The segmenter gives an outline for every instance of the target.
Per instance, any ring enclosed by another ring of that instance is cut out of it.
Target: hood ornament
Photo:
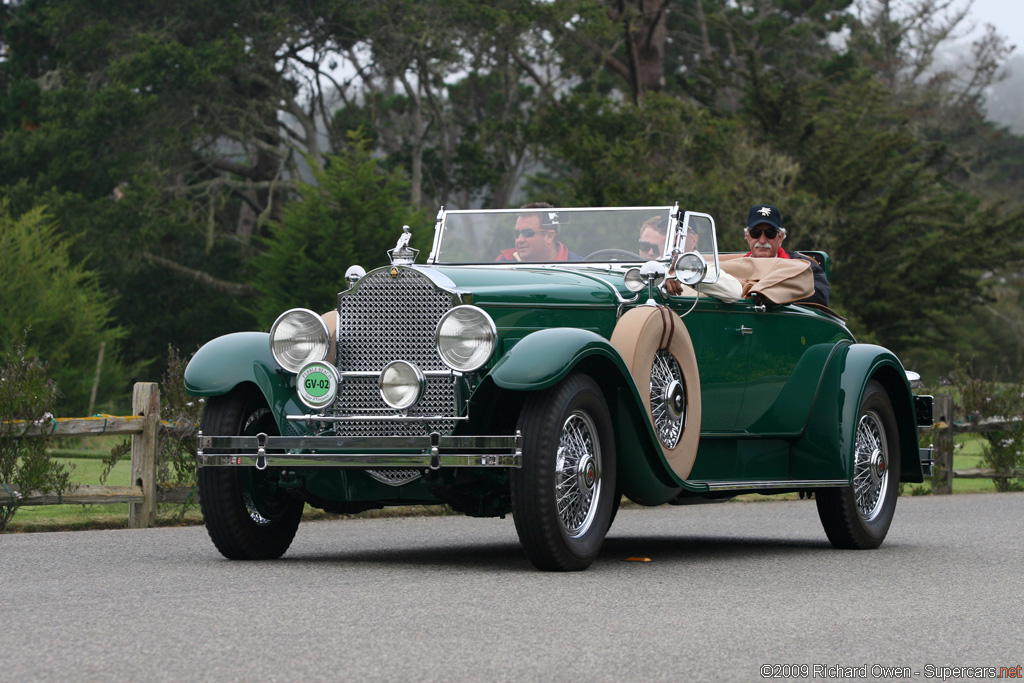
[[[395,248],[387,252],[392,265],[403,265],[412,264],[420,251],[408,246],[411,238],[411,233],[410,226],[404,225],[402,229],[403,232],[398,239]]]

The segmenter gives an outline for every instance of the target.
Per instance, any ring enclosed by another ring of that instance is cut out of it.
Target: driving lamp
[[[437,350],[443,362],[456,371],[467,372],[480,368],[488,361],[494,351],[497,335],[496,326],[488,314],[477,306],[463,305],[452,308],[440,319],[435,332],[435,342]]]
[[[275,321],[270,331],[270,345],[272,354],[281,367],[290,372],[296,373],[309,362],[323,360],[327,357],[330,346],[330,336],[327,326],[319,314],[307,309],[297,308],[286,311]]]
[[[415,405],[423,395],[425,388],[425,375],[418,367],[406,361],[399,360],[388,364],[380,373],[378,381],[381,397],[388,406],[398,410],[405,410]]]
[[[701,282],[704,278],[707,271],[707,263],[701,255],[694,252],[688,252],[679,256],[675,262],[674,268],[677,278],[684,284],[688,286],[693,286]]]
[[[645,286],[645,282],[640,273],[640,269],[636,267],[629,269],[624,276],[624,286],[631,292],[636,293],[642,290]]]

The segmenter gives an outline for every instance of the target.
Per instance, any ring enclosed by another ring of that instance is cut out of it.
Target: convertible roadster
[[[388,506],[443,504],[468,516],[512,516],[523,549],[534,566],[547,570],[583,570],[595,560],[623,496],[642,505],[683,504],[746,494],[812,493],[827,537],[835,547],[867,549],[881,545],[893,519],[900,482],[921,482],[930,465],[930,452],[918,447],[918,428],[931,424],[931,397],[914,395],[901,361],[884,347],[857,343],[840,316],[822,306],[798,303],[811,289],[810,263],[719,254],[713,217],[672,207],[439,211],[431,251],[421,263],[406,227],[384,268],[350,267],[335,309],[322,314],[299,307],[283,312],[268,333],[244,332],[216,338],[199,349],[184,374],[188,392],[206,399],[199,441],[199,497],[208,534],[224,557],[263,560],[285,554],[297,530],[305,504],[343,514]],[[828,271],[826,254],[810,254]]]

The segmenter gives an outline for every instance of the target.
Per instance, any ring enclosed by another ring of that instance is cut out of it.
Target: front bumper
[[[272,436],[262,433],[252,436],[198,435],[198,463],[200,467],[219,466],[252,466],[262,470],[268,466],[294,468],[319,467],[369,469],[388,467],[439,469],[443,467],[475,467],[520,468],[522,460],[522,434],[518,432],[513,436],[445,436],[435,433],[425,436],[372,436],[368,437],[336,436]],[[233,452],[208,453],[205,449],[228,450]]]
[[[933,425],[933,397],[929,395],[915,395],[915,408],[917,424],[920,431],[929,431]],[[934,463],[934,450],[932,446],[919,448],[919,458],[921,463],[923,475],[927,477],[932,475]]]

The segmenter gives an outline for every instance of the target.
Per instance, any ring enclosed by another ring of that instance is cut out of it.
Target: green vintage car
[[[206,400],[199,441],[199,492],[205,523],[215,546],[229,559],[264,559],[282,556],[296,533],[305,503],[332,512],[350,513],[388,506],[443,504],[471,516],[512,516],[524,551],[536,568],[579,571],[594,562],[623,496],[642,505],[685,504],[754,493],[813,492],[824,531],[837,548],[873,548],[881,544],[893,518],[899,482],[921,482],[930,465],[929,452],[918,447],[918,428],[931,423],[931,397],[914,395],[901,362],[883,347],[857,343],[839,316],[822,306],[790,303],[810,293],[809,263],[795,263],[781,275],[770,268],[783,259],[752,259],[719,253],[712,216],[669,207],[439,211],[431,253],[421,262],[405,227],[386,267],[350,268],[335,310],[322,314],[299,307],[282,313],[268,333],[244,332],[217,338],[200,348],[184,374],[187,391]]]

